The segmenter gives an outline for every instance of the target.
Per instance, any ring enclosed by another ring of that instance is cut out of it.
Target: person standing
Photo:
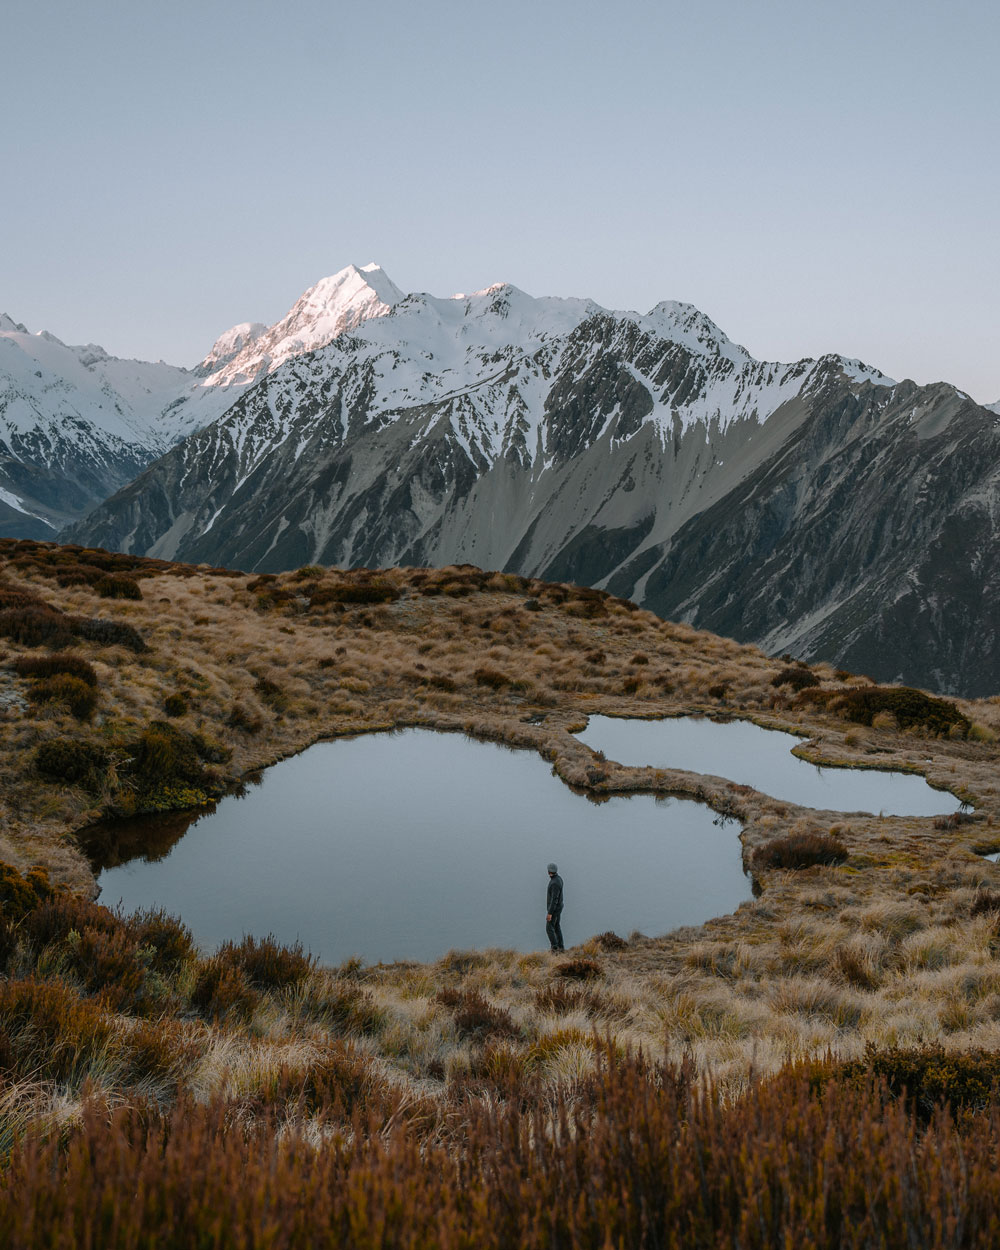
[[[563,937],[561,930],[560,919],[563,908],[563,881],[557,871],[557,864],[549,863],[547,867],[549,879],[547,890],[547,898],[546,933],[550,943],[551,950],[555,952],[564,951]]]

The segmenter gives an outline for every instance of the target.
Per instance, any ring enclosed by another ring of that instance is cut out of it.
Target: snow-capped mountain
[[[246,322],[223,334],[196,369],[112,357],[98,345],[69,346],[48,332],[33,334],[7,314],[0,315],[0,532],[14,536],[53,537],[60,526],[81,515],[135,477],[142,468],[186,436],[211,423],[230,406],[248,385],[297,353],[309,351],[364,320],[387,312],[400,293],[377,266],[349,267],[312,287],[274,327]]]
[[[972,695],[1000,690],[1000,451],[999,416],[946,384],[918,387],[836,354],[787,364],[759,362],[691,305],[665,301],[645,314],[609,311],[586,299],[533,298],[507,283],[448,299],[400,292],[377,266],[349,268],[311,288],[273,328],[245,322],[224,335],[157,417],[166,440],[190,432],[64,536],[113,548],[266,571],[313,563],[355,565],[471,563],[610,588],[666,615],[802,657],[831,659],[851,669]]]

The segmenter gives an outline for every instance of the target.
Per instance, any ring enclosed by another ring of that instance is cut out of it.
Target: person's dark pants
[[[546,933],[550,943],[551,949],[560,951],[564,950],[563,939],[560,923],[560,914],[553,914],[552,919],[546,922]]]

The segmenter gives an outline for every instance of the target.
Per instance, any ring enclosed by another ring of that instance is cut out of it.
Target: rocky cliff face
[[[607,587],[671,616],[806,658],[826,658],[872,674],[976,695],[1000,689],[996,639],[1000,442],[998,416],[945,385],[918,388],[836,355],[784,365],[757,361],[690,305],[663,303],[646,314],[614,313],[582,300],[533,299],[507,284],[449,300],[399,295],[382,276],[364,315],[323,347],[273,362],[276,343],[310,340],[302,318],[268,343],[249,326],[225,364],[255,378],[223,416],[170,450],[67,535],[79,541],[172,558],[271,572],[308,563],[355,565],[471,563]]]

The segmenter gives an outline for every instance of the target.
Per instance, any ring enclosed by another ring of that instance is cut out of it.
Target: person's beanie
[[[547,867],[547,871],[552,874],[555,874],[557,871],[557,865],[554,863],[549,863]]]

